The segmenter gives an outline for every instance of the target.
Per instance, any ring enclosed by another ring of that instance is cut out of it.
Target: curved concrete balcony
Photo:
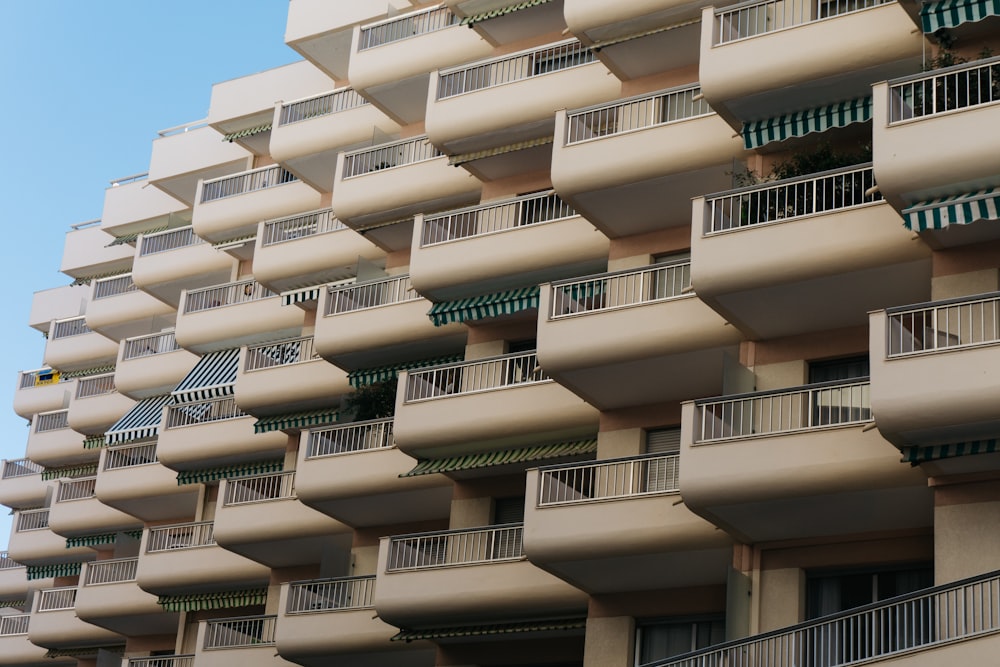
[[[52,482],[41,480],[42,466],[26,458],[2,460],[2,471],[0,471],[0,503],[11,508],[24,508],[39,507],[43,505],[52,486]]]
[[[441,475],[427,475],[409,478],[400,477],[414,467],[414,460],[394,447],[393,418],[388,418],[314,429],[304,433],[299,449],[296,476],[296,491],[302,502],[354,527],[365,527],[448,518],[450,511],[453,482]]]
[[[75,608],[77,616],[83,621],[130,637],[163,634],[172,634],[176,632],[179,614],[165,611],[157,602],[157,597],[140,589],[136,582],[138,557],[96,561],[84,563],[80,578],[81,584],[77,592]]]
[[[108,245],[114,240],[113,236],[103,231],[99,224],[99,219],[91,222],[73,226],[66,236],[60,271],[75,278],[88,278],[94,275],[126,271],[131,267],[135,250],[128,244]]]
[[[353,229],[358,230],[384,222],[394,221],[422,212],[432,211],[478,202],[482,186],[479,180],[466,171],[449,165],[447,157],[431,144],[426,135],[338,154],[332,205],[339,219]]]
[[[192,228],[199,237],[211,242],[220,241],[253,234],[261,220],[280,217],[319,208],[321,204],[321,193],[282,167],[273,165],[215,179],[202,181],[199,186],[197,203],[194,208],[192,218]]]
[[[114,384],[115,372],[78,378],[76,385],[76,390],[70,400],[67,415],[67,422],[70,428],[86,435],[95,435],[102,434],[136,404],[134,400],[118,392]]]
[[[85,450],[82,446],[84,436],[70,428],[68,422],[68,409],[35,415],[26,446],[26,457],[38,464],[48,467],[55,467],[96,460],[95,452]]]
[[[903,5],[893,0],[872,0],[862,3],[818,3],[807,0],[795,0],[786,3],[775,0],[760,0],[721,8],[705,7],[702,15],[699,75],[705,99],[738,131],[743,121],[765,119],[785,113],[869,95],[871,82],[919,71],[923,37]],[[843,35],[851,35],[851,49],[844,51]],[[789,53],[797,54],[794,59],[786,58]]]
[[[165,226],[188,211],[189,206],[156,187],[150,187],[147,174],[137,174],[113,182],[105,191],[104,205],[101,218],[101,229],[108,234],[118,237],[141,232],[147,229]]]
[[[53,320],[68,319],[79,315],[85,312],[91,289],[85,284],[71,285],[37,291],[33,294],[28,322],[29,326],[45,335],[49,335]]]
[[[251,168],[253,155],[237,143],[224,141],[221,133],[206,125],[203,120],[161,131],[158,138],[153,141],[148,177],[148,182],[170,195],[190,206],[194,206],[200,179],[206,180],[236,173]]]
[[[686,505],[743,542],[757,542],[920,528],[932,525],[932,497],[924,472],[900,461],[899,451],[872,429],[871,387],[866,377],[852,382],[825,383],[783,390],[728,396],[682,404],[680,491]]]
[[[19,372],[17,388],[14,393],[13,404],[14,412],[23,418],[30,420],[36,413],[52,411],[67,408],[70,395],[75,389],[75,380],[63,380],[58,371],[47,368]]]
[[[553,193],[513,198],[427,216],[418,215],[415,220],[410,265],[411,281],[420,294],[440,301],[481,294],[605,269],[610,245],[608,238]]]
[[[117,356],[117,342],[89,329],[84,316],[52,321],[43,357],[45,364],[64,372],[84,369],[113,364]]]
[[[89,623],[78,617],[75,610],[75,602],[78,591],[76,586],[41,590],[34,598],[28,635],[31,643],[51,649],[87,647],[123,643],[125,638],[117,633]]]
[[[74,537],[94,533],[110,533],[141,528],[142,522],[130,515],[102,503],[97,497],[95,492],[97,476],[58,480],[54,501],[49,509],[49,529],[63,537]]]
[[[104,504],[122,511],[146,522],[161,521],[177,517],[194,516],[197,509],[201,490],[199,485],[177,485],[177,472],[167,468],[158,462],[156,442],[147,442],[102,448],[95,491],[96,497]]]
[[[295,667],[295,663],[288,662],[275,655],[275,641],[276,616],[270,615],[207,620],[199,622],[193,663],[203,667],[227,667],[238,664],[248,667]]]
[[[65,538],[53,532],[48,526],[49,508],[15,511],[7,556],[17,562],[26,565],[44,565],[91,560],[95,557],[95,553],[89,546],[67,548]]]
[[[147,332],[151,322],[160,321],[171,323],[175,316],[177,309],[151,295],[138,289],[130,273],[93,281],[91,296],[87,306],[86,321],[88,328],[116,341]]]
[[[179,347],[176,342],[174,331],[171,330],[124,339],[121,343],[118,359],[115,366],[114,383],[118,392],[136,400],[162,395],[171,391],[193,368],[200,357]]]
[[[562,1],[535,3],[512,3],[505,0],[443,0],[442,4],[450,8],[453,13],[467,19],[467,25],[475,30],[491,43],[500,46],[520,41],[525,42],[542,35],[552,35],[564,30],[566,25],[563,15],[563,5]]]
[[[869,310],[927,298],[930,284],[930,250],[901,225],[897,211],[876,195],[866,195],[874,184],[871,166],[861,166],[755,186],[695,199],[693,211],[691,281],[701,298],[747,335],[754,338],[774,338],[807,332],[864,325]]]
[[[402,451],[414,457],[435,458],[507,448],[530,443],[574,438],[593,434],[597,430],[599,411],[559,384],[542,371],[534,352],[530,352],[437,366],[426,369],[400,372],[395,417],[395,440]]]
[[[191,290],[228,281],[235,273],[239,261],[227,253],[218,251],[195,234],[190,226],[139,237],[132,274],[134,282],[139,288],[161,300],[176,307],[180,305],[183,290]]]
[[[0,551],[0,601],[22,601],[28,598],[29,591],[39,588],[52,587],[54,578],[27,580],[26,567],[10,558],[7,551]],[[4,633],[0,631],[0,637]]]
[[[745,156],[742,139],[733,136],[732,129],[698,96],[700,89],[697,83],[581,109],[557,112],[551,171],[552,184],[557,193],[609,237],[613,238],[690,224],[690,214],[684,202],[714,187],[721,189],[732,187],[732,161]]]
[[[709,395],[721,391],[726,373],[735,370],[735,353],[743,335],[690,291],[690,263],[686,261],[652,265],[643,269],[616,272],[541,286],[537,345],[540,363],[558,382],[602,410]]]
[[[54,665],[71,667],[77,663],[75,658],[63,658],[55,659],[46,657],[47,648],[32,643],[29,639],[28,632],[31,614],[0,615],[0,654],[11,664],[22,665],[26,667],[41,667],[45,665]]]
[[[301,335],[305,312],[298,308],[284,307],[281,298],[253,279],[244,280],[195,290],[185,290],[182,294],[182,310],[177,319],[175,337],[178,344],[189,351],[204,353],[259,342]]]
[[[135,579],[142,590],[158,595],[172,595],[266,585],[269,579],[270,568],[218,546],[213,539],[212,522],[194,522],[152,527],[144,531]]]
[[[352,391],[345,371],[327,362],[315,352],[312,335],[270,343],[247,346],[241,353],[242,360],[236,378],[234,393],[239,408],[258,416],[339,406],[341,396]]]
[[[692,512],[679,500],[679,454],[668,454],[549,466],[527,471],[527,503],[524,526],[525,551],[531,562],[593,594],[677,587],[724,584],[732,557],[732,540],[715,526]]]

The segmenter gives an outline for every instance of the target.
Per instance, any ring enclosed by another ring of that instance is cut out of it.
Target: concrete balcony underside
[[[164,225],[175,216],[184,214],[188,208],[184,203],[154,187],[150,187],[147,179],[139,179],[123,184],[116,184],[105,191],[104,207],[101,218],[101,229],[109,234],[120,236]]]
[[[136,400],[164,394],[173,390],[177,385],[194,367],[201,357],[182,349],[169,352],[147,355],[125,360],[120,356],[115,368],[115,388],[122,394]]]
[[[83,621],[126,636],[167,635],[176,632],[179,617],[179,613],[165,612],[157,602],[157,597],[140,589],[134,580],[126,582],[81,586],[77,594],[75,610],[78,617]]]
[[[103,469],[103,460],[96,486],[96,495],[101,502],[146,522],[163,520],[181,517],[186,518],[194,517],[201,495],[201,486],[196,484],[177,485],[177,472],[157,463],[108,470]]]
[[[204,353],[242,345],[297,336],[301,335],[305,312],[299,308],[282,306],[280,297],[273,297],[225,306],[178,315],[175,336],[179,346],[194,352]]]
[[[74,500],[54,502],[50,509],[49,520],[50,530],[63,537],[70,537],[93,533],[107,533],[142,528],[142,522],[130,515],[112,507],[105,505],[95,497]]]
[[[103,433],[135,405],[134,400],[116,391],[108,393],[82,398],[73,397],[70,401],[67,416],[67,420],[71,429],[86,435],[98,435]]]
[[[60,667],[72,667],[77,664],[76,659],[67,657],[54,659],[46,657],[47,649],[31,642],[27,634],[19,635],[0,636],[0,653],[8,663],[26,667],[42,667],[48,665],[52,665]]]
[[[11,533],[8,549],[9,557],[19,563],[26,565],[46,565],[60,563],[92,560],[97,554],[89,547],[74,547],[70,549],[66,548],[66,539],[47,528],[38,530],[24,531],[15,531]]]
[[[197,204],[194,208],[191,225],[198,236],[211,242],[253,234],[261,220],[272,219],[320,208],[322,204],[322,197],[320,192],[302,181],[291,181],[283,184]]]
[[[88,328],[116,341],[132,336],[148,333],[151,322],[161,321],[168,325],[174,318],[175,308],[151,295],[139,290],[91,301],[88,305],[86,316]]]
[[[42,432],[32,431],[28,437],[25,456],[34,462],[44,466],[54,467],[94,461],[98,457],[95,452],[84,449],[82,445],[85,436],[69,428]]]
[[[43,481],[40,474],[32,474],[23,476],[3,478],[0,482],[0,503],[10,508],[24,508],[39,507],[43,505],[54,483],[50,481]]]
[[[96,332],[92,332],[56,339],[50,338],[46,343],[44,355],[44,364],[63,372],[67,371],[82,370],[95,367],[113,364],[117,356],[118,343]]]
[[[203,243],[147,255],[137,254],[133,268],[133,280],[140,289],[175,307],[180,306],[182,291],[186,289],[195,289],[224,283],[233,278],[238,261],[228,254],[217,250],[209,244]]]
[[[242,369],[237,375],[234,394],[240,408],[252,414],[260,416],[325,408],[334,408],[340,405],[341,397],[352,391],[346,372],[319,358],[299,363],[277,366],[246,372]]]
[[[13,411],[24,419],[31,419],[36,413],[60,410],[68,407],[69,398],[75,392],[76,384],[74,380],[69,382],[58,382],[16,389],[13,398]]]
[[[77,617],[75,609],[71,609],[40,612],[36,611],[32,613],[28,636],[32,643],[50,649],[123,644],[125,639],[122,635],[112,631],[89,623]]]
[[[207,125],[157,138],[152,143],[152,152],[150,160],[148,182],[191,207],[195,204],[198,181],[234,174],[251,168],[252,154],[236,143],[223,141],[222,134]]]
[[[162,464],[177,471],[229,465],[248,461],[279,458],[283,457],[289,437],[283,432],[254,433],[254,417],[247,416],[238,418],[164,429],[160,432],[157,445],[157,456]]]
[[[50,577],[46,579],[34,579],[29,582],[27,578],[27,572],[25,567],[0,568],[0,600],[13,600],[18,601],[27,599],[29,591],[45,588],[50,588],[54,586],[54,578]]]
[[[255,279],[278,293],[305,285],[316,285],[356,276],[359,259],[377,262],[384,261],[385,252],[361,235],[348,228],[331,232],[307,236],[266,246],[261,243],[262,234],[258,233],[257,246],[254,253],[253,268]]]
[[[202,547],[170,549],[171,550],[140,554],[137,573],[137,583],[142,590],[158,595],[192,594],[202,592],[266,586],[269,578],[270,568],[216,545]]]

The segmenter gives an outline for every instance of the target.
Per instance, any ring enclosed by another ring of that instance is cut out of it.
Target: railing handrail
[[[590,112],[654,99],[672,94],[701,89],[700,82],[683,84],[649,93],[642,93],[626,97],[616,99],[612,101],[597,103],[583,107],[573,108],[566,111],[567,119]]]
[[[451,368],[468,367],[487,364],[493,362],[525,357],[537,357],[537,350],[504,354],[470,360],[466,360],[412,369],[407,369],[408,375],[413,376],[438,370]]]
[[[185,133],[191,130],[207,126],[207,118],[185,123],[161,130],[156,133],[161,137],[171,136],[180,133]]]
[[[930,70],[891,79],[887,81],[888,86],[890,89],[896,85],[926,80],[932,80],[941,76],[963,71],[978,69],[981,67],[996,64],[1000,64],[1000,56],[994,56],[965,63],[961,63],[937,69]]]
[[[940,300],[899,306],[887,307],[884,310],[887,315],[904,314],[929,310],[936,308],[962,304],[1000,300],[1000,291],[967,296],[956,297]]]
[[[385,170],[407,166],[440,158],[445,155],[431,143],[428,136],[424,135],[402,139],[350,151],[344,151],[343,156],[343,165],[342,178],[346,180]],[[397,147],[411,145],[416,146],[420,144],[431,156],[393,164],[388,164],[375,169],[370,169],[354,173],[353,166],[354,159],[367,154],[377,155],[379,152],[388,151]]]
[[[206,620],[205,639],[204,648],[208,649],[273,646],[275,641],[274,635],[277,615],[259,615]],[[230,634],[228,642],[224,637],[217,636],[217,632]],[[248,631],[259,631],[259,637],[250,635]]]
[[[93,586],[127,582],[136,580],[138,557],[108,559],[89,562],[86,566],[86,576],[82,586]],[[109,571],[106,575],[105,571]]]
[[[157,442],[141,442],[132,444],[110,447],[107,450],[104,461],[104,470],[117,470],[145,465],[149,465],[158,462],[158,458],[156,452]],[[137,450],[145,450],[151,460],[143,460],[137,461],[129,456],[128,454]]]
[[[484,533],[493,532],[498,530],[514,528],[524,526],[524,521],[504,524],[498,524],[485,526],[455,529],[445,529],[433,531],[428,531],[416,533],[410,533],[390,536],[390,540],[395,541],[400,541],[413,538],[443,536],[476,533]]]
[[[244,366],[244,372],[251,372],[309,362],[321,358],[315,350],[314,339],[313,335],[308,335],[284,340],[258,344],[248,345],[246,349],[246,356]],[[276,358],[270,355],[268,349],[281,353],[281,358]],[[261,355],[266,355],[266,360],[261,364]]]
[[[712,45],[718,46],[744,40],[779,31],[819,21],[826,20],[888,4],[897,0],[871,0],[869,4],[824,16],[817,15],[810,18],[802,18],[787,25],[783,24],[778,26],[758,31],[751,34],[723,40],[719,33],[713,34]],[[778,4],[784,0],[745,0],[735,4],[715,8],[713,19],[717,24],[721,17],[755,7],[773,4]],[[804,4],[820,5],[816,0],[797,0]]]
[[[206,244],[206,241],[194,233],[193,229],[190,225],[154,233],[141,235],[141,240],[139,256],[143,257],[183,248]],[[174,245],[168,244],[156,244],[156,241],[171,236],[183,236],[184,234],[188,236],[187,242]]]
[[[694,400],[694,404],[699,407],[705,405],[731,401],[778,395],[802,393],[812,390],[836,387],[844,387],[858,385],[870,385],[870,376],[860,376],[846,380],[837,380],[801,385],[790,387],[713,397],[708,397]]]
[[[258,167],[235,173],[204,180],[202,184],[208,185],[229,180],[233,180],[256,173],[260,173],[282,167],[278,164],[273,164],[260,167]]]
[[[431,223],[453,220],[460,221],[462,217],[481,212],[496,210],[551,198],[563,206],[551,211],[554,215],[530,221],[531,226],[561,220],[581,215],[554,191],[550,189],[545,191],[453,209],[443,212],[426,215],[422,218],[421,247],[447,243],[519,229],[526,223],[520,218],[511,216],[509,220],[502,220],[498,228],[466,233],[450,230],[447,237],[440,240],[429,238],[428,228]],[[477,228],[483,221],[477,217],[473,223]],[[559,213],[565,213],[565,215],[555,215]]]
[[[432,7],[423,8],[364,24],[359,27],[359,37],[358,52],[363,51],[399,41],[411,37],[415,37],[433,32],[458,24],[458,18],[452,14],[446,5],[440,4]],[[439,26],[426,31],[373,44],[367,44],[366,33],[381,27],[404,22],[422,14],[430,14],[442,11],[449,13],[450,20],[443,26]]]
[[[143,657],[136,657],[128,658],[128,667],[137,667],[145,665],[149,665],[152,667],[166,667],[170,666],[174,667],[189,666],[193,666],[195,654],[184,654],[180,655],[166,655]]]
[[[214,521],[201,521],[150,527],[146,545],[146,553],[154,553],[179,549],[188,549],[215,546]],[[158,544],[171,537],[172,532],[179,538],[190,538],[188,543],[176,542]]]
[[[295,614],[317,611],[325,612],[372,608],[374,604],[374,589],[377,575],[362,575],[297,581],[289,582],[289,592],[286,613]],[[346,592],[345,599],[359,593],[361,599],[337,600],[335,604],[331,598],[325,596],[324,593],[340,593],[340,589]],[[316,597],[331,604],[317,604]],[[309,590],[310,588],[323,590]],[[305,602],[309,603],[307,609]]]
[[[543,472],[581,467],[609,465],[647,459],[652,459],[666,457],[678,456],[677,452],[667,452],[665,453],[648,453],[604,459],[561,463],[538,466],[535,469],[540,472]]]
[[[408,273],[359,283],[355,282],[343,285],[328,285],[327,290],[327,299],[324,311],[324,317],[337,315],[413,301],[423,298],[413,287]],[[335,295],[348,293],[354,291],[360,292],[364,297],[364,291],[371,291],[381,285],[386,285],[396,282],[401,286],[392,293],[386,293],[386,300],[373,303],[364,302],[360,305],[350,304],[349,308],[341,308]]]
[[[256,503],[295,498],[294,484],[295,470],[256,474],[225,479],[225,494],[222,502],[222,506],[231,506]],[[262,481],[265,483],[254,486],[254,482]],[[264,480],[276,480],[276,483],[269,483]]]
[[[0,551],[0,570],[5,569],[14,569],[24,567],[26,566],[10,558],[8,550]]]
[[[306,460],[332,456],[338,456],[380,449],[387,449],[394,446],[393,431],[394,417],[389,417],[309,429],[306,450]],[[338,431],[358,434],[377,433],[380,437],[376,443],[375,439],[371,442],[360,438],[348,439],[348,443],[364,445],[377,444],[377,446],[363,446],[353,447],[340,451],[318,453],[319,445],[319,440],[324,434],[338,432]]]
[[[241,409],[233,396],[223,396],[204,400],[181,404],[168,405],[164,428],[169,429],[243,418],[250,415]],[[212,414],[211,408],[214,404],[224,406]],[[197,408],[204,408],[201,414],[195,414]],[[183,416],[177,417],[178,414]]]
[[[351,86],[345,86],[321,94],[313,95],[282,103],[279,112],[278,128],[315,118],[327,116],[362,107],[371,103],[363,97]],[[331,103],[327,108],[320,105],[328,99]],[[349,98],[348,102],[340,104],[338,98]],[[332,103],[338,101],[337,105]]]
[[[8,615],[0,616],[0,636],[11,636],[27,634],[30,621],[30,614],[12,614]]]
[[[148,172],[141,172],[109,181],[109,184],[113,187],[115,187],[148,178]]]
[[[37,612],[58,611],[68,610],[74,608],[78,587],[74,586],[69,586],[50,588],[39,591],[39,602],[37,608]],[[51,604],[62,605],[60,606],[48,606]]]
[[[690,257],[681,259],[667,260],[643,267],[617,270],[608,272],[591,274],[583,276],[552,281],[550,284],[552,288],[571,286],[578,283],[591,282],[598,280],[620,276],[629,275],[635,275],[648,271],[666,267],[686,265],[691,263]]]
[[[127,338],[124,341],[122,360],[131,360],[181,350],[180,346],[176,344],[175,331],[171,330]],[[172,340],[171,344],[164,346],[161,341],[168,341]],[[157,343],[154,345],[148,344],[143,349],[143,343]],[[160,349],[167,346],[171,349]],[[142,353],[137,355],[137,351]]]
[[[279,297],[279,295],[254,279],[250,278],[212,286],[190,290],[184,293],[184,313],[202,312],[235,305],[240,305]],[[219,298],[209,303],[200,302],[214,292],[218,293]],[[243,295],[239,294],[239,287],[243,287]]]
[[[542,46],[531,47],[515,52],[508,53],[472,62],[440,69],[438,72],[440,76],[462,72],[497,63],[516,59],[544,52],[570,44],[579,43],[582,51],[590,48],[580,43],[577,38],[573,37],[546,44]],[[527,75],[527,79],[538,75]]]
[[[332,209],[328,207],[289,216],[264,221],[261,246],[266,247],[306,237],[347,229],[346,225],[336,217]],[[290,227],[299,221],[304,221],[301,227],[295,228],[300,232],[310,226],[314,225],[318,228],[313,232],[302,233],[292,238],[274,238],[273,230],[283,226]],[[331,222],[330,229],[320,230],[319,227],[324,219]],[[315,223],[309,220],[315,218]]]
[[[0,478],[12,478],[30,476],[36,474],[41,474],[45,467],[36,463],[27,458],[21,458],[19,459],[11,459],[3,461],[3,469]],[[20,468],[21,472],[17,474],[12,474],[8,475],[8,467],[13,468]]]
[[[835,175],[873,169],[873,163],[869,162],[846,166],[815,173],[768,181],[705,195],[704,198],[707,204],[713,200],[735,195],[750,193],[788,185],[816,180]]]

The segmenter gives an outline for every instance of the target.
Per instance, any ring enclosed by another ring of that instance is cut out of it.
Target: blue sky
[[[22,458],[28,432],[25,423],[11,408],[18,370],[41,367],[44,348],[42,335],[27,326],[33,292],[70,283],[71,279],[58,272],[66,232],[72,224],[101,217],[105,190],[111,180],[147,171],[155,132],[206,117],[212,84],[302,59],[283,42],[288,0],[34,0],[0,5],[0,116],[6,153],[0,164],[0,197],[4,203],[0,251],[4,316],[0,322],[0,459]],[[7,546],[11,518],[0,510],[0,551]]]

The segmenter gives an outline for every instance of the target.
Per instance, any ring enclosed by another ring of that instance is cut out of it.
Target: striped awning
[[[228,248],[246,245],[255,242],[256,238],[256,233],[252,234],[239,236],[228,239],[213,242],[212,245],[214,249],[224,250]]]
[[[392,380],[398,377],[399,371],[423,368],[464,360],[464,355],[458,354],[439,358],[419,360],[377,367],[355,370],[348,373],[348,381],[354,388]]]
[[[543,460],[575,455],[595,454],[597,450],[597,439],[585,440],[534,446],[530,447],[430,460],[420,460],[414,468],[398,476],[404,478],[436,473],[443,473],[484,468],[494,466],[524,462]]]
[[[65,380],[93,376],[103,374],[112,373],[116,370],[114,365],[106,365],[102,366],[79,370],[62,372],[60,377]]]
[[[225,609],[240,607],[257,606],[265,605],[267,600],[267,588],[252,589],[206,593],[175,595],[159,595],[157,601],[163,608],[164,612],[184,612]]]
[[[976,22],[991,16],[1000,16],[1000,0],[940,0],[935,2],[925,2],[920,9],[921,26],[924,33],[931,34],[943,28],[953,28],[967,22]]]
[[[484,295],[434,304],[428,312],[428,316],[436,327],[452,322],[461,322],[507,315],[530,309],[537,309],[539,301],[539,286],[531,286]]]
[[[26,565],[27,580],[43,579],[64,576],[75,576],[80,574],[82,566],[81,562],[75,562],[71,563],[61,563],[45,565]]]
[[[79,547],[105,545],[114,544],[117,540],[118,535],[121,534],[137,540],[141,538],[142,530],[115,532],[66,538],[66,549]]]
[[[284,460],[279,460],[259,461],[205,469],[188,471],[182,471],[177,474],[177,482],[178,486],[189,484],[203,483],[236,477],[264,474],[283,471]]]
[[[104,436],[108,445],[121,444],[125,442],[153,438],[158,436],[163,407],[171,400],[172,396],[169,394],[142,399],[107,430]]]
[[[324,285],[316,285],[283,292],[280,294],[281,300],[281,304],[285,306],[314,301],[318,301]]]
[[[240,351],[238,347],[205,354],[171,394],[175,403],[187,403],[229,396],[233,394],[233,387],[237,377]]]
[[[325,409],[284,414],[258,419],[253,426],[255,434],[277,431],[293,430],[297,431],[321,425],[326,425],[336,422],[339,414],[337,410]]]
[[[122,655],[125,651],[125,645],[110,645],[106,646],[72,647],[66,648],[48,649],[45,655],[46,658],[58,658],[62,657],[83,658],[93,657],[97,656],[100,651],[104,651]]]
[[[601,41],[590,48],[595,52],[598,52],[604,48],[658,34],[675,29],[701,23],[701,17],[699,17],[682,21],[668,25],[643,31],[641,32]]]
[[[127,244],[132,244],[137,240],[140,235],[145,235],[157,233],[168,229],[167,225],[160,226],[150,229],[118,236],[110,243],[104,247],[112,247]]]
[[[409,641],[431,639],[456,638],[478,636],[503,635],[523,633],[554,631],[572,631],[586,629],[586,618],[572,618],[482,625],[466,626],[457,626],[416,630],[402,630],[391,638],[391,641]]]
[[[461,25],[466,25],[470,27],[479,22],[509,14],[520,10],[537,6],[549,3],[552,0],[525,0],[506,7],[499,8],[464,18],[461,21]]]
[[[903,456],[902,461],[915,465],[924,462],[967,455],[994,453],[1000,451],[1000,439],[987,439],[923,447],[915,446],[902,447]]]
[[[54,467],[45,468],[42,472],[42,481],[64,478],[74,478],[91,476],[97,474],[97,463],[70,466]]]
[[[269,131],[272,127],[272,123],[266,123],[261,125],[225,134],[222,140],[224,141],[231,142],[235,140]]]
[[[869,121],[872,117],[872,98],[868,96],[825,106],[803,110],[767,119],[745,122],[742,132],[746,149],[755,149],[775,141],[780,141],[813,133],[846,126],[851,124]]]
[[[75,286],[85,284],[89,285],[94,280],[119,276],[132,272],[132,267],[112,271],[86,275],[77,277],[74,280],[71,285]]]
[[[449,156],[449,165],[454,166],[458,166],[476,160],[549,144],[553,143],[554,137],[542,137],[509,144],[503,146]]]
[[[902,211],[905,227],[913,231],[923,231],[931,229],[943,229],[950,225],[964,225],[983,220],[1000,220],[1000,189],[992,188],[972,193],[940,198],[920,202]]]
[[[97,449],[105,447],[107,444],[105,434],[86,437],[83,442],[83,449]]]

